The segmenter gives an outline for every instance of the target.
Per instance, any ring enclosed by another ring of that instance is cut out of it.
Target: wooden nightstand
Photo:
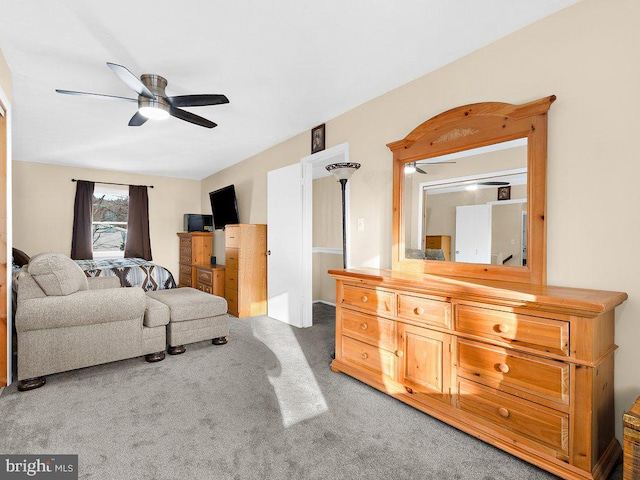
[[[624,414],[624,453],[623,480],[635,480],[640,479],[640,396],[629,412]]]
[[[196,271],[196,283],[193,288],[218,296],[224,297],[225,281],[225,267],[208,263],[207,265],[193,265]]]

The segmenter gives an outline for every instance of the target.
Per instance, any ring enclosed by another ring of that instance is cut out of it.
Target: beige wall
[[[313,301],[320,301],[335,304],[336,298],[336,293],[335,280],[327,274],[327,271],[333,269],[343,269],[342,255],[331,254],[327,253],[314,253],[312,259],[313,278],[312,297]]]
[[[153,189],[148,189],[149,201],[150,230],[153,261],[169,269],[178,281],[179,244],[176,232],[183,231],[183,213],[200,213],[200,181],[147,175],[143,175],[24,162],[13,160],[13,245],[31,255],[48,250],[70,255],[74,202],[76,185],[71,178],[88,180],[134,184],[154,185]]]
[[[363,165],[351,180],[351,220],[366,219],[363,233],[351,224],[352,264],[391,266],[391,155],[385,144],[402,138],[421,122],[441,112],[460,105],[484,101],[523,103],[553,94],[559,97],[549,112],[548,211],[548,284],[625,291],[631,298],[618,311],[616,340],[620,347],[616,354],[616,419],[640,393],[636,367],[640,360],[637,344],[640,333],[640,283],[636,280],[640,267],[640,256],[634,254],[640,231],[639,213],[640,191],[635,184],[640,175],[636,139],[640,124],[635,107],[640,104],[640,62],[635,60],[640,42],[637,20],[640,16],[640,3],[636,0],[585,0],[325,123],[328,147],[349,141],[350,159]],[[309,132],[304,133],[203,181],[203,210],[205,192],[228,183],[242,184],[242,195],[239,199],[242,221],[263,223],[266,219],[266,171],[296,162],[309,153]]]

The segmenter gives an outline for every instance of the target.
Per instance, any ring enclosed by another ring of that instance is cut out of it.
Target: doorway
[[[299,166],[301,172],[301,193],[295,193],[300,189],[300,185],[286,184],[280,183],[277,187],[279,191],[277,195],[268,193],[267,217],[277,216],[277,211],[281,208],[276,197],[287,198],[281,191],[286,188],[291,190],[292,197],[301,198],[302,210],[297,219],[290,218],[288,222],[297,223],[300,228],[295,238],[289,238],[288,241],[302,246],[300,253],[295,253],[295,258],[289,258],[287,271],[269,258],[268,265],[268,285],[269,297],[277,295],[281,298],[288,297],[290,303],[292,297],[289,293],[302,291],[296,298],[296,303],[299,296],[299,303],[293,304],[289,303],[289,311],[284,314],[280,311],[274,311],[274,319],[281,315],[290,324],[301,327],[312,327],[313,281],[313,258],[314,254],[313,235],[313,179],[332,175],[324,169],[328,165],[334,163],[349,162],[349,146],[346,142],[329,149],[301,158]],[[345,192],[347,247],[349,244],[349,184]],[[342,255],[342,249],[316,248],[316,254],[327,255]],[[336,196],[340,198],[339,184],[336,180]],[[268,248],[274,256],[274,249],[269,242]],[[290,274],[292,267],[297,271],[295,275]],[[273,228],[268,220],[268,232]],[[270,317],[273,313],[268,311]],[[270,201],[269,197],[275,201]]]

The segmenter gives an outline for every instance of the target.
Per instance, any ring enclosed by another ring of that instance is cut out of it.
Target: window
[[[128,190],[100,186],[95,188],[93,198],[92,233],[92,241],[94,258],[107,257],[124,257],[127,230],[129,197]]]

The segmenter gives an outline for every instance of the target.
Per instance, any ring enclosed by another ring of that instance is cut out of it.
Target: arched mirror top
[[[478,103],[451,109],[420,124],[403,139],[387,145],[393,153],[393,269],[434,274],[538,284],[546,284],[546,231],[545,224],[546,198],[547,112],[556,97],[550,96],[522,105],[494,102]]]

